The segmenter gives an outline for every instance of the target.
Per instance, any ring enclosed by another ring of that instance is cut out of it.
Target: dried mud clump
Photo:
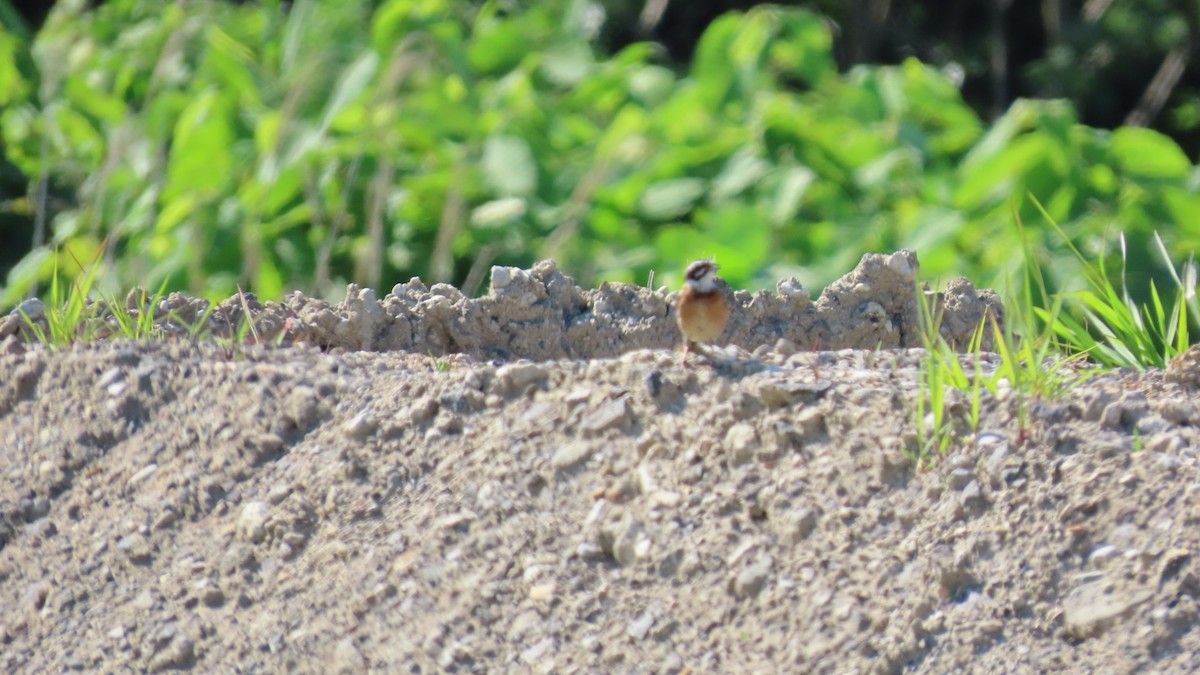
[[[678,343],[672,294],[631,284],[605,283],[595,290],[581,290],[550,261],[542,261],[529,270],[507,267],[493,267],[489,295],[473,300],[449,285],[437,284],[428,289],[418,278],[398,285],[380,302],[371,290],[351,286],[346,300],[335,306],[297,294],[284,303],[298,318],[305,339],[320,345],[358,349],[442,354],[457,353],[498,360],[612,357],[633,349],[669,349]],[[784,341],[800,349],[870,349],[920,346],[915,253],[905,250],[888,255],[867,254],[853,272],[830,285],[816,302],[794,279],[779,282],[775,292],[752,293],[724,288],[734,310],[722,341],[750,350]],[[986,314],[1003,321],[1003,308],[994,291],[977,291],[964,279],[952,282],[945,293],[931,297],[932,311],[943,316],[942,330],[952,345],[965,345]]]
[[[428,287],[418,278],[397,285],[381,300],[373,289],[350,285],[346,299],[335,305],[296,292],[281,303],[259,303],[253,294],[241,294],[211,308],[206,301],[172,293],[149,308],[144,291],[130,292],[125,309],[135,320],[145,312],[153,312],[155,335],[234,337],[289,344],[300,341],[328,348],[358,351],[403,351],[432,355],[461,354],[488,360],[587,358],[609,358],[634,349],[670,349],[678,344],[673,293],[630,284],[608,283],[585,291],[547,259],[526,270],[513,267],[493,267],[489,294],[473,299],[446,283]],[[734,310],[721,341],[750,351],[780,344],[792,349],[863,349],[921,347],[915,253],[904,250],[887,255],[867,254],[849,275],[832,283],[815,302],[794,278],[779,282],[775,292],[761,291],[752,294],[723,287]],[[957,279],[942,294],[927,293],[931,311],[941,319],[940,329],[951,345],[966,347],[985,315],[1003,320],[1003,306],[994,291],[977,291],[966,279]],[[112,313],[101,303],[87,335],[104,338],[118,332]],[[0,340],[21,330],[26,320],[17,312],[0,320]],[[34,300],[21,309],[45,331],[44,308]],[[25,326],[26,340],[34,333]],[[990,331],[983,347],[990,346]]]

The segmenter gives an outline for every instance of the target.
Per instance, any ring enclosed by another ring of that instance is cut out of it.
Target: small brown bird
[[[729,316],[729,309],[724,295],[716,284],[719,266],[711,259],[702,259],[690,263],[685,272],[685,281],[677,302],[677,322],[684,339],[682,365],[686,368],[689,351],[693,349],[702,353],[699,343],[710,342],[718,338],[723,331]]]

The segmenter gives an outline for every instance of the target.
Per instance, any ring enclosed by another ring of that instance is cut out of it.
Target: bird
[[[717,284],[719,266],[711,259],[701,259],[691,262],[686,269],[684,283],[677,300],[676,317],[679,328],[684,340],[682,366],[686,368],[688,353],[693,350],[703,353],[699,343],[712,342],[722,334],[729,316],[729,308],[724,294]]]

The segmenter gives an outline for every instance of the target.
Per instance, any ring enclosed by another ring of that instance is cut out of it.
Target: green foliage
[[[1121,288],[1119,292],[1106,269],[1107,256],[1102,254],[1094,266],[1081,257],[1089,287],[1066,295],[1066,300],[1077,308],[1083,319],[1079,320],[1070,315],[1053,314],[1041,309],[1036,310],[1041,318],[1057,332],[1069,349],[1089,355],[1095,362],[1112,367],[1130,367],[1142,370],[1148,367],[1165,368],[1171,359],[1187,350],[1189,343],[1189,324],[1200,312],[1196,297],[1197,274],[1196,263],[1190,259],[1185,263],[1183,277],[1176,269],[1160,237],[1154,233],[1161,257],[1176,287],[1169,307],[1164,304],[1156,284],[1150,283],[1150,303],[1140,305],[1131,296],[1125,283],[1127,255],[1124,235],[1120,237],[1122,268],[1120,275]]]
[[[549,255],[586,285],[599,278],[639,281],[655,268],[672,284],[688,259],[714,254],[735,287],[762,287],[789,273],[816,287],[849,270],[864,252],[913,247],[931,277],[965,274],[983,285],[1014,275],[1020,244],[1011,227],[1011,195],[1030,193],[1038,198],[1080,252],[1095,252],[1112,222],[1127,233],[1134,298],[1159,271],[1141,263],[1157,228],[1174,251],[1191,250],[1200,242],[1199,174],[1173,142],[1151,130],[1123,129],[1110,133],[1079,125],[1068,103],[1021,100],[987,129],[947,76],[916,61],[837,73],[827,22],[808,11],[770,7],[723,16],[708,28],[686,73],[660,66],[656,46],[636,43],[609,57],[597,54],[589,5],[582,0],[553,0],[510,11],[504,3],[422,0],[242,4],[113,0],[92,11],[79,2],[60,2],[31,47],[33,67],[22,69],[9,37],[0,32],[0,72],[22,72],[0,94],[11,102],[0,114],[5,156],[24,172],[76,189],[69,205],[35,204],[54,211],[51,247],[93,248],[107,236],[115,243],[96,282],[107,289],[171,282],[211,298],[227,296],[240,284],[268,298],[294,287],[334,296],[348,280],[379,287],[413,275],[460,283],[493,262],[526,265]],[[1032,234],[1050,272],[1049,290],[1077,289],[1080,263],[1047,227]],[[12,270],[0,300],[8,305],[54,274],[53,255],[39,249]],[[1021,204],[1019,213],[1032,223],[1033,205]]]

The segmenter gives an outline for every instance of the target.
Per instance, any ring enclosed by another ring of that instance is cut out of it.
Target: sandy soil
[[[1119,372],[1091,377],[1057,401],[1030,401],[1007,389],[985,397],[979,430],[964,427],[943,457],[920,467],[913,460],[919,368],[914,254],[902,252],[865,261],[816,299],[789,279],[771,293],[728,292],[736,308],[722,349],[680,368],[670,295],[624,284],[583,291],[549,262],[528,270],[495,268],[489,296],[471,300],[447,285],[399,284],[386,298],[353,286],[338,306],[297,295],[275,304],[233,298],[206,315],[201,302],[178,295],[133,312],[154,311],[163,340],[103,341],[53,351],[24,341],[19,317],[0,318],[0,671],[9,672],[192,670],[199,672],[1193,672],[1200,650],[1198,404],[1198,354],[1163,372]],[[984,314],[1003,315],[997,297],[960,280],[931,300],[944,310],[943,334],[961,345]],[[248,308],[265,346],[247,343],[242,314]],[[205,340],[195,340],[186,325],[206,316]],[[987,373],[998,361],[985,354],[979,365]],[[950,409],[965,420],[964,400]]]

